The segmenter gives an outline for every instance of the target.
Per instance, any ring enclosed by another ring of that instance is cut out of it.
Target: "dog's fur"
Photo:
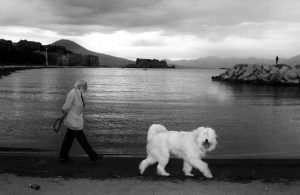
[[[139,168],[141,174],[143,174],[146,168],[154,163],[158,162],[157,169],[157,174],[164,176],[169,176],[170,174],[166,172],[165,167],[168,163],[171,154],[183,159],[184,160],[183,167],[183,171],[186,176],[194,176],[191,172],[193,167],[201,171],[205,177],[209,178],[213,177],[210,170],[205,162],[200,159],[205,156],[206,152],[214,150],[217,144],[216,135],[215,131],[211,128],[205,127],[200,127],[196,129],[191,132],[177,131],[169,131],[162,125],[158,124],[154,124],[149,127],[147,138],[147,157],[140,163]]]

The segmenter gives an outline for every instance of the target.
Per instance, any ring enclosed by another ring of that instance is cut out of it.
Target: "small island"
[[[292,66],[284,64],[270,65],[261,65],[253,64],[255,65],[243,64],[238,64],[228,69],[223,73],[217,76],[213,76],[212,79],[214,81],[218,81],[234,83],[244,83],[248,84],[267,85],[300,85],[300,66],[296,65],[297,66]]]
[[[137,58],[135,64],[130,64],[125,67],[128,68],[145,68],[143,69],[150,68],[175,68],[175,65],[168,65],[166,61],[166,60],[149,59],[143,59]]]

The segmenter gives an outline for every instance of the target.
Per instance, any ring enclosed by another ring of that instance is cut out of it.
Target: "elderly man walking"
[[[97,154],[92,148],[88,142],[85,135],[83,131],[84,125],[83,113],[85,106],[85,101],[83,95],[87,90],[87,82],[83,80],[80,80],[75,83],[74,87],[68,94],[65,102],[62,108],[63,114],[65,115],[64,124],[67,128],[67,129],[61,148],[59,158],[61,162],[69,162],[69,152],[71,148],[74,138],[76,138],[81,146],[89,156],[91,161],[96,161],[103,156]]]

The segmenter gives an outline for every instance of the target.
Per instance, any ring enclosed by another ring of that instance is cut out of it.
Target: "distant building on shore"
[[[166,60],[149,59],[143,59],[137,58],[135,64],[130,64],[125,67],[130,68],[175,68],[175,66],[169,66],[166,61]]]
[[[98,56],[90,55],[85,55],[74,53],[68,50],[64,47],[62,46],[52,45],[48,45],[44,47],[47,48],[48,56],[48,61],[49,65],[68,66],[81,66],[98,67],[99,65],[99,58]]]
[[[14,43],[13,42],[13,46],[17,47],[18,49],[30,51],[41,51],[42,47],[42,44],[38,42],[23,40],[18,41],[20,42]]]
[[[69,52],[65,53],[53,52],[48,52],[48,61],[49,65],[66,66],[79,66],[98,67],[99,65],[99,58],[98,56],[90,55],[85,55]]]

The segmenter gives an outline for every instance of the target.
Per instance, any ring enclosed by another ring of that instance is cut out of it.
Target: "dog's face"
[[[215,149],[215,148],[217,144],[217,136],[214,130],[214,129],[207,127],[200,127],[195,130],[194,129],[195,136],[195,140],[201,151],[205,152],[209,152]]]

